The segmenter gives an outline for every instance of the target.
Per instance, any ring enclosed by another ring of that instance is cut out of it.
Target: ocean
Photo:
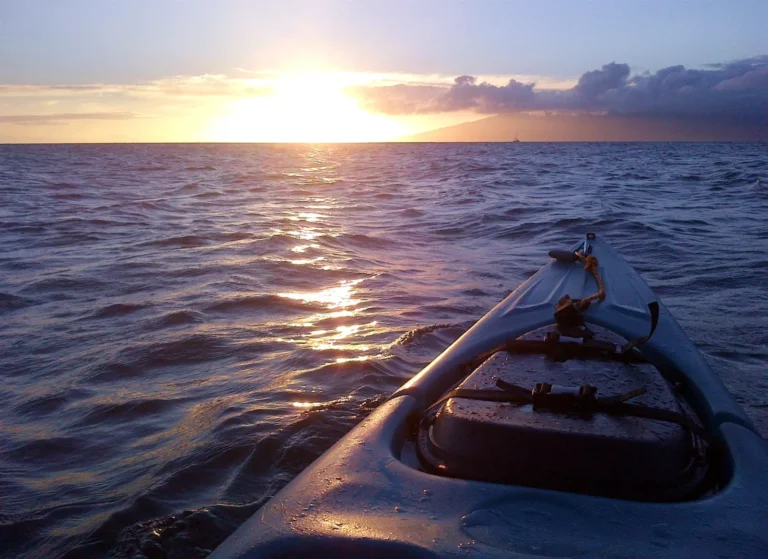
[[[765,144],[569,144],[521,143],[509,144],[234,145],[62,145],[0,146],[0,555],[4,557],[204,557],[269,498],[546,261],[548,249],[566,248],[592,230],[615,246],[664,301],[765,436],[768,432],[768,155]]]

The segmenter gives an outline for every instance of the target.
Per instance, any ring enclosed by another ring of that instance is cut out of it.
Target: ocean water
[[[270,497],[547,260],[548,249],[568,247],[590,230],[609,240],[644,277],[673,312],[764,434],[768,434],[768,155],[765,144],[520,144],[264,145],[146,145],[0,146],[0,554],[4,557],[203,557]]]

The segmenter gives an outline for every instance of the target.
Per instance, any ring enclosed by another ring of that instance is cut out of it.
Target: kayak
[[[568,250],[551,251],[552,259],[275,496],[214,551],[212,558],[326,557],[407,558],[462,557],[698,557],[768,556],[768,445],[664,305],[628,263],[602,239],[591,234]]]

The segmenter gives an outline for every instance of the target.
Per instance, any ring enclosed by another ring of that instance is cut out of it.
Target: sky
[[[761,0],[291,0],[0,0],[0,142],[177,141],[381,141],[499,114],[517,113],[616,114],[650,119],[682,118],[768,126],[768,2]]]

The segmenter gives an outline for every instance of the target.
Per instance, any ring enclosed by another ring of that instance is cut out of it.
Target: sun
[[[285,142],[308,143],[369,142],[390,140],[407,132],[401,123],[384,115],[370,113],[359,107],[357,101],[344,94],[345,82],[332,74],[304,74],[281,77],[274,85],[274,92],[269,96],[240,99],[229,102],[220,116],[216,118],[207,134],[213,141],[234,142]]]

